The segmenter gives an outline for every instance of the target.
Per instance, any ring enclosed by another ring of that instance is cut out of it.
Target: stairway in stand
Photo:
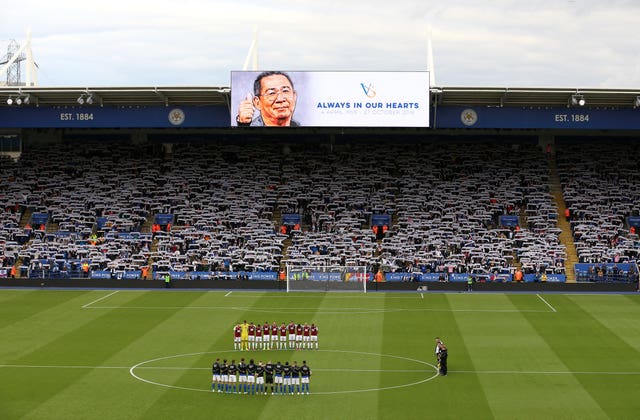
[[[279,233],[282,220],[282,211],[278,206],[274,206],[272,214],[271,220],[274,226],[275,231]],[[287,251],[288,247],[293,243],[290,237],[284,240],[283,243],[282,256],[283,256],[281,261],[286,259]],[[286,265],[284,262],[280,262],[280,269],[286,269]],[[309,227],[303,224],[302,229],[308,229]]]
[[[27,223],[30,223],[33,212],[31,209],[26,209],[22,214],[19,223],[20,228],[24,229]],[[16,277],[20,277],[20,268],[23,264],[23,259],[20,257],[16,259],[16,260],[13,266],[17,269]],[[22,249],[26,249],[26,244],[22,245]]]
[[[30,209],[26,209],[23,213],[20,220],[19,225],[23,230],[27,223],[30,223],[33,212],[34,211]]]
[[[559,238],[561,243],[565,246],[567,257],[565,261],[565,268],[567,283],[576,283],[574,266],[578,261],[577,253],[573,238],[570,224],[564,216],[566,207],[562,192],[561,182],[558,173],[555,158],[552,158],[549,163],[549,176],[551,193],[558,210],[559,218],[558,216],[557,226],[561,231]]]

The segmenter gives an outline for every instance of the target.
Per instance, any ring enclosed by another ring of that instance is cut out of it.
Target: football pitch
[[[237,291],[121,290],[43,290],[1,289],[0,298],[0,419],[430,419],[634,419],[640,411],[640,296],[631,294],[409,293],[296,293]],[[310,395],[242,395],[211,392],[211,363],[217,358],[306,363],[311,367]],[[245,320],[259,324],[277,322],[315,323],[319,329],[319,349],[234,351],[232,326]],[[434,337],[441,337],[449,349],[448,376],[437,375]]]

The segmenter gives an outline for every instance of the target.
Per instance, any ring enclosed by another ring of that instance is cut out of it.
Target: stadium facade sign
[[[169,107],[150,105],[148,106],[110,106],[0,107],[0,129],[47,128],[230,128],[228,106],[213,105]],[[437,106],[430,110],[431,127],[425,129],[463,129],[467,130],[490,129],[537,129],[566,130],[640,130],[640,109],[603,109],[554,107],[542,108],[518,107],[456,106]]]
[[[228,127],[228,110],[222,106],[182,106],[178,108],[173,108],[162,106],[126,106],[122,107],[110,106],[101,107],[97,106],[63,107],[0,107],[0,128],[162,128],[183,127],[187,128],[212,127],[217,128]]]
[[[441,106],[433,110],[432,116],[434,128],[510,129],[605,130],[640,130],[640,110],[634,109],[603,109],[555,107],[538,108],[526,107],[519,108],[501,107],[476,107],[472,108],[459,106]]]

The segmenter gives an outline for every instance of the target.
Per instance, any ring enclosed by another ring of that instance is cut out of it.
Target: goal
[[[369,276],[366,267],[362,266],[309,266],[295,267],[286,265],[286,288],[287,292],[296,291],[355,291],[367,293],[367,281]]]

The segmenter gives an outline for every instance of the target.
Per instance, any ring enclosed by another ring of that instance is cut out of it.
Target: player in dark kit
[[[256,387],[258,394],[262,393],[266,395],[266,390],[264,382],[265,380],[264,375],[265,371],[265,367],[261,361],[256,365],[255,372]]]
[[[255,364],[252,358],[247,364],[243,357],[237,364],[233,358],[228,364],[226,358],[221,363],[218,357],[212,365],[212,391],[237,394],[267,394],[269,386],[273,395],[292,395],[309,394],[309,379],[311,375],[311,370],[304,360],[300,366],[295,360],[290,366],[288,360],[283,364],[278,361],[275,365],[270,360],[265,364],[261,361]],[[444,345],[440,342],[441,352]],[[246,380],[239,379],[246,376]]]
[[[224,358],[223,362],[220,367],[221,375],[221,388],[225,391],[223,392],[227,392],[228,388],[228,369],[227,360],[225,359]]]
[[[247,366],[243,357],[238,364],[237,366],[239,379],[238,382],[238,392],[242,392],[247,395]]]
[[[228,367],[228,380],[229,378],[228,387],[228,391],[236,394],[237,390],[236,386],[237,380],[237,365],[235,364],[235,360],[232,360]]]
[[[212,391],[222,392],[221,391],[221,378],[220,363],[220,359],[218,358],[212,365]]]
[[[274,392],[274,378],[273,380],[275,370],[274,365],[270,362],[272,361],[268,361],[264,368],[265,372],[265,379],[266,385],[265,390],[266,392],[266,387],[270,387],[271,393],[273,396]]]
[[[290,367],[288,360],[283,367],[283,373],[284,381],[283,394],[291,393],[292,394],[291,380],[292,372],[291,365]]]
[[[282,392],[283,382],[283,365],[278,361],[276,364],[274,369],[275,373],[275,391],[276,395]]]
[[[298,366],[296,361],[294,361],[291,367],[291,376],[292,376],[290,389],[290,393],[293,394],[294,391],[294,387],[297,394],[298,395],[300,395],[300,367]]]
[[[309,394],[309,382],[311,374],[311,371],[309,367],[306,363],[306,361],[303,361],[303,365],[300,368],[301,379],[301,383],[302,387],[301,392],[304,393],[306,389],[306,394]]]
[[[247,376],[249,388],[249,393],[251,394],[255,394],[255,376],[256,366],[253,359],[250,359],[249,363],[247,366]]]

